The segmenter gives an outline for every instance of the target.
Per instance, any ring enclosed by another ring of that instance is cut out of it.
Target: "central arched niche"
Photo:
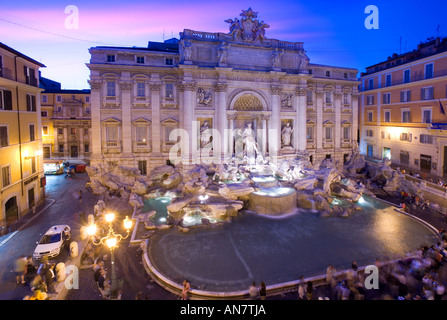
[[[264,109],[264,105],[261,100],[258,96],[258,94],[251,92],[242,92],[235,96],[234,101],[233,107],[232,108],[233,110],[244,111],[263,111]]]

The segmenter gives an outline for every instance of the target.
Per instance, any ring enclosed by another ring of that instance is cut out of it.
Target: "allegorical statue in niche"
[[[229,44],[225,42],[222,42],[218,47],[218,54],[219,64],[226,64],[227,62],[228,50]]]
[[[200,147],[203,148],[209,144],[211,143],[211,139],[212,135],[211,130],[210,128],[207,120],[205,120],[202,125],[200,129]]]
[[[287,122],[285,126],[283,128],[281,132],[282,146],[285,147],[289,147],[291,146],[291,142],[292,134],[294,130],[292,127],[290,122]]]
[[[246,124],[245,128],[243,128],[239,129],[239,134],[242,138],[244,154],[247,158],[249,163],[254,164],[256,160],[256,155],[260,153],[258,149],[257,144],[255,137],[255,133],[253,129],[252,130],[252,125],[250,122]]]

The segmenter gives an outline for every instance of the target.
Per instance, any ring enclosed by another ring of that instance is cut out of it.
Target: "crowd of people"
[[[43,257],[38,267],[35,266],[32,258],[21,256],[15,261],[15,269],[17,285],[28,285],[30,289],[30,294],[25,296],[24,300],[50,300],[50,294],[55,294],[56,292],[54,288],[56,277],[55,264],[50,262],[47,257]]]

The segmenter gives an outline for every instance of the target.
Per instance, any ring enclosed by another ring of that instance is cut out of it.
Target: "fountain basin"
[[[293,188],[283,187],[274,187],[272,188],[266,188],[253,192],[249,196],[249,200],[248,209],[257,213],[260,214],[277,216],[291,213],[295,211],[297,207],[296,193]]]
[[[273,176],[257,176],[252,178],[253,181],[262,188],[272,188],[277,186],[278,184],[278,180]]]

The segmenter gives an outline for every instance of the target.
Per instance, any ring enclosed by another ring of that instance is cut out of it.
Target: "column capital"
[[[343,92],[341,91],[334,91],[333,93],[335,98],[338,99],[342,97],[343,96]]]
[[[269,115],[262,115],[260,116],[261,120],[268,121],[269,121],[271,116]]]
[[[92,90],[96,90],[101,89],[102,81],[100,80],[88,80],[88,84],[89,83]]]
[[[224,83],[216,83],[214,86],[214,90],[217,92],[226,92],[228,88],[228,84]]]
[[[227,120],[234,120],[238,117],[237,116],[236,114],[227,114],[226,117],[227,115]]]
[[[315,93],[316,93],[316,97],[319,98],[323,97],[323,96],[325,92],[326,91],[320,90],[316,90]]]
[[[277,85],[271,85],[270,90],[271,94],[274,95],[279,95],[282,91],[282,87]]]
[[[151,90],[156,91],[160,90],[162,85],[161,83],[149,83],[149,86]]]
[[[297,87],[295,90],[295,95],[298,96],[303,96],[307,95],[308,89],[304,87]]]
[[[119,84],[121,90],[131,90],[133,85],[131,81],[120,81]]]
[[[195,82],[191,81],[184,81],[186,82],[182,82],[179,84],[179,88],[181,92],[188,91],[193,91],[193,93],[196,89],[196,85]]]

